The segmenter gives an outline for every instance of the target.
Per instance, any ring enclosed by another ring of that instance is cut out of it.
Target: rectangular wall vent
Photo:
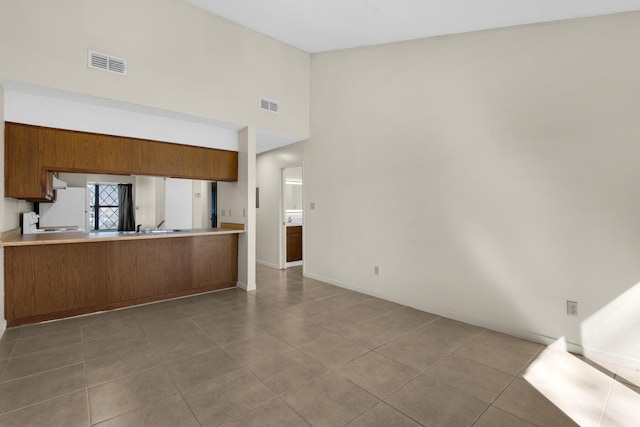
[[[260,109],[271,112],[278,113],[279,111],[279,103],[278,101],[265,98],[260,98]]]
[[[121,75],[127,75],[127,64],[126,60],[102,53],[90,50],[88,52],[88,67],[94,69],[106,71]]]

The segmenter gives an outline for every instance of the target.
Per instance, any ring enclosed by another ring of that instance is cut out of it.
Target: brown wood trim
[[[219,290],[231,289],[236,287],[236,282],[231,283],[226,283],[188,290],[174,292],[162,295],[114,303],[97,305],[95,306],[40,315],[7,321],[7,326],[11,327],[24,325],[59,319],[76,316],[110,310],[138,305],[166,300],[176,298]]]
[[[221,228],[225,229],[244,230],[245,227],[244,224],[238,223],[232,223],[222,222],[221,224]]]
[[[236,285],[238,276],[238,233],[228,233],[169,239],[116,240],[89,244],[84,243],[49,245],[12,246],[6,248],[4,258],[5,318],[11,324],[40,321],[131,305],[223,288]]]
[[[9,122],[5,122],[5,196],[41,202],[50,201],[56,196],[47,191],[51,180],[46,177],[52,172],[67,172],[158,176],[215,181],[238,181],[238,153],[234,151],[194,146],[176,143],[39,126]]]

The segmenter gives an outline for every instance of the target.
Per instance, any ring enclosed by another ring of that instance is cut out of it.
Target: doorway
[[[303,170],[302,166],[296,166],[282,169],[282,205],[281,210],[282,214],[281,247],[285,250],[281,250],[281,268],[285,268],[303,265],[303,237],[304,223],[303,180]]]

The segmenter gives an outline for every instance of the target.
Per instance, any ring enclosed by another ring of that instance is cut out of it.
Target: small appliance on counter
[[[39,215],[34,212],[27,212],[22,214],[23,220],[22,234],[38,234],[45,233],[68,232],[80,232],[84,230],[77,226],[64,226],[56,227],[38,228]]]

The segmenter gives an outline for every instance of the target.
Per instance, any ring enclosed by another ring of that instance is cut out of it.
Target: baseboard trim
[[[248,292],[251,291],[255,291],[256,289],[256,285],[250,286],[243,282],[239,281],[238,281],[236,285],[237,287],[242,289]]]
[[[265,261],[261,260],[256,260],[256,263],[260,265],[276,269],[280,269],[279,265]]]
[[[304,265],[304,261],[300,260],[300,261],[287,262],[286,264],[286,268],[294,267],[298,266],[302,266]]]

